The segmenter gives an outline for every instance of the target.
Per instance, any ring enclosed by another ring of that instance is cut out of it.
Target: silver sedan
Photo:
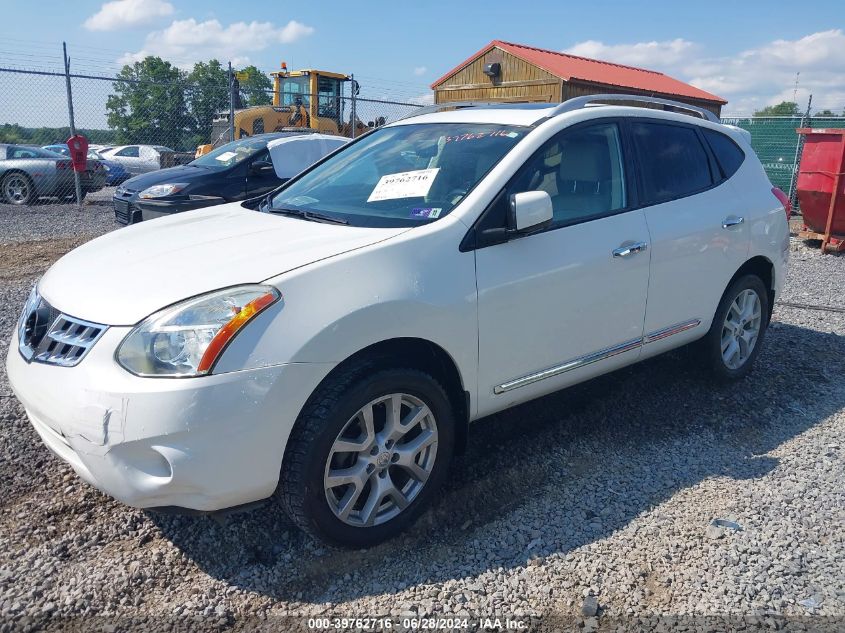
[[[75,197],[75,188],[72,164],[66,157],[37,147],[11,144],[0,144],[0,198],[4,202],[15,205],[30,204],[40,197]],[[81,173],[82,194],[100,190],[105,186],[106,173],[100,161],[88,160],[86,172]]]

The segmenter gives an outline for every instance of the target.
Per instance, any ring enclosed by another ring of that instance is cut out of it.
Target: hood
[[[187,165],[182,165],[158,170],[142,174],[129,179],[121,186],[125,189],[132,191],[141,191],[154,185],[181,182],[188,183],[200,180],[206,179],[213,174],[221,175],[223,172],[214,172],[208,169]]]
[[[305,265],[390,238],[408,230],[404,228],[365,228],[321,223],[247,210],[235,202],[145,222],[119,229],[91,241],[65,255],[50,268],[39,283],[39,292],[55,308],[73,317],[109,325],[132,325],[165,306],[199,294],[238,284],[256,283]]]

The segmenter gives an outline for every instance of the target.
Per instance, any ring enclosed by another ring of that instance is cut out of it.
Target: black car
[[[346,142],[347,138],[297,132],[280,132],[252,136],[223,145],[185,165],[160,170],[139,175],[128,180],[116,190],[113,199],[116,220],[122,224],[129,224],[170,214],[259,196],[272,190],[309,165]],[[294,160],[282,154],[296,152]],[[284,142],[272,143],[283,138]]]

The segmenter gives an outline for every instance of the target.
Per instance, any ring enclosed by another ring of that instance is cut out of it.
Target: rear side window
[[[744,152],[739,148],[735,142],[723,134],[709,129],[701,129],[716,158],[724,179],[728,179],[738,170],[745,158]]]
[[[124,148],[115,153],[115,156],[128,157],[139,157],[139,150],[138,146],[131,146]]]
[[[647,202],[652,204],[690,195],[713,185],[708,156],[694,128],[676,125],[648,122],[632,122],[631,129],[638,149],[643,187],[643,196]]]

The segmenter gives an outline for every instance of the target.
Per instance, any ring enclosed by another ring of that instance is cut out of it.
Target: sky
[[[153,53],[183,67],[212,58],[274,71],[284,59],[291,69],[310,67],[355,74],[365,95],[402,101],[431,99],[430,83],[495,38],[658,70],[721,96],[730,102],[723,112],[748,114],[763,106],[794,98],[804,109],[809,93],[814,94],[814,110],[829,108],[840,114],[845,106],[845,13],[840,0],[816,0],[805,10],[792,3],[746,1],[693,3],[536,0],[530,2],[449,0],[320,2],[280,2],[276,0],[118,0],[40,1],[0,0],[4,18],[0,26],[0,67],[61,70],[61,41],[67,41],[74,71],[95,74],[112,74],[123,64]],[[0,100],[0,123],[4,118]]]

